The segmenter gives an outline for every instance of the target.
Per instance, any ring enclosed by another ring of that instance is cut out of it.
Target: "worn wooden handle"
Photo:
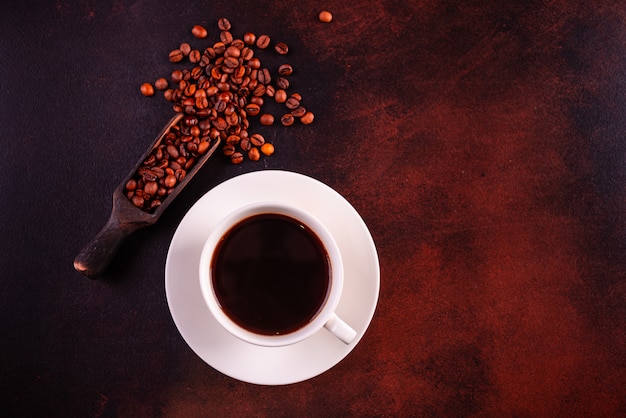
[[[126,237],[136,230],[147,224],[143,223],[120,223],[116,216],[112,215],[106,224],[94,238],[91,242],[86,245],[74,260],[74,268],[79,272],[92,279],[96,278],[102,275],[112,260],[118,248]]]

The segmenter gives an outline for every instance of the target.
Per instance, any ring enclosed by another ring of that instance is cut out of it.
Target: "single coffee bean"
[[[268,68],[264,68],[259,71],[259,72],[257,76],[259,82],[266,85],[270,83],[271,81],[271,75]]]
[[[171,189],[176,185],[177,181],[176,176],[171,174],[166,177],[165,176],[164,185],[166,188]]]
[[[171,81],[175,83],[178,83],[183,80],[183,72],[180,70],[173,70],[171,74]]]
[[[235,146],[232,144],[226,144],[222,149],[224,155],[229,157],[233,155],[235,152]]]
[[[232,34],[228,31],[222,31],[220,34],[220,39],[224,44],[228,45],[232,43],[233,39],[234,39]]]
[[[243,163],[243,154],[239,152],[235,152],[230,156],[232,164],[240,164],[242,161]]]
[[[184,57],[184,56],[183,52],[179,49],[175,49],[171,51],[170,50],[169,57],[170,62],[176,63],[182,61]]]
[[[225,57],[230,57],[239,58],[241,54],[241,50],[235,46],[230,45],[225,51],[224,54]]]
[[[274,121],[274,116],[270,114],[264,114],[262,115],[261,115],[259,120],[262,125],[267,126],[273,125]]]
[[[274,97],[276,89],[271,85],[267,85],[265,90],[265,94],[270,97]]]
[[[264,49],[268,47],[270,43],[270,37],[267,35],[263,34],[258,37],[256,41],[256,46],[260,49]]]
[[[179,47],[184,56],[188,56],[192,49],[189,43],[182,43]]]
[[[150,182],[149,183],[148,181],[144,187],[144,191],[147,195],[152,196],[156,194],[158,190],[158,185],[155,180]]]
[[[257,147],[261,146],[265,143],[265,139],[261,134],[257,133],[253,134],[249,137],[252,145]]]
[[[154,90],[153,86],[149,83],[145,83],[141,85],[140,89],[142,94],[147,97],[155,95],[154,94]]]
[[[288,53],[288,47],[285,43],[281,42],[280,42],[275,45],[275,49],[279,54],[284,55]]]
[[[294,117],[298,118],[303,117],[306,113],[307,112],[306,108],[302,106],[298,106],[298,107],[294,109],[290,112]]]
[[[286,100],[285,105],[286,107],[291,110],[298,108],[300,106],[300,102],[295,98],[294,97],[290,97]]]
[[[327,23],[331,22],[333,18],[332,14],[328,11],[324,11],[326,10],[319,12],[318,18],[320,22]]]
[[[292,74],[293,72],[293,68],[291,65],[287,64],[283,64],[279,66],[278,71],[279,75],[284,76],[288,76]]]
[[[226,49],[226,44],[225,46],[224,42],[217,42],[213,45],[213,49],[217,55],[220,55],[224,53]]]
[[[251,116],[255,116],[259,114],[260,110],[260,106],[254,103],[250,103],[246,105],[245,109],[247,114]]]
[[[177,148],[173,145],[168,145],[167,148],[167,152],[170,156],[171,158],[175,158],[174,159],[179,157],[179,153]]]
[[[230,21],[226,18],[220,18],[218,21],[218,28],[223,31],[232,29],[231,28],[231,24]]]
[[[208,32],[207,31],[203,26],[199,25],[194,25],[196,26],[193,26],[191,31],[194,37],[201,39],[203,39],[207,37],[208,36]]]
[[[192,63],[196,63],[200,62],[202,56],[199,50],[192,50],[189,54],[189,61]]]
[[[284,77],[279,77],[276,81],[276,87],[277,87],[284,90],[288,89],[290,84],[289,80]]]
[[[254,147],[248,151],[248,158],[252,161],[258,161],[260,158],[260,153],[258,148]]]
[[[295,119],[293,115],[289,113],[287,113],[281,117],[281,124],[284,126],[289,126],[293,125]]]
[[[155,87],[159,90],[163,91],[167,89],[169,86],[168,80],[164,78],[160,78],[155,81]]]
[[[275,91],[274,98],[277,103],[285,103],[287,99],[287,94],[284,89],[279,89]]]
[[[143,197],[136,195],[134,195],[131,200],[131,201],[136,207],[140,208],[144,205],[145,201]]]
[[[301,123],[307,125],[313,122],[314,118],[314,114],[312,112],[308,111],[300,118]]]
[[[261,151],[264,155],[269,156],[273,154],[274,152],[274,148],[273,144],[269,143],[266,143],[261,146]]]
[[[129,179],[125,186],[125,189],[129,191],[133,191],[137,189],[137,181],[134,179]]]
[[[244,35],[243,40],[245,44],[250,45],[254,45],[256,41],[256,36],[254,33],[250,32],[246,32]]]
[[[201,155],[205,154],[208,150],[210,146],[210,142],[208,141],[201,141],[197,146],[197,153]]]

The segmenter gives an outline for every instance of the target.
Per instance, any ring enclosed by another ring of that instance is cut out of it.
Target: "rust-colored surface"
[[[0,100],[3,128],[0,282],[0,410],[3,416],[529,416],[625,416],[626,409],[626,9],[618,2],[588,5],[572,1],[459,3],[450,1],[280,2],[152,2],[123,1],[104,5],[83,1],[3,5],[0,15]],[[376,314],[364,338],[346,359],[324,374],[293,386],[265,387],[240,382],[211,369],[188,348],[170,317],[163,286],[165,258],[175,228],[193,203],[216,184],[243,172],[269,168],[296,171],[317,178],[343,194],[364,217],[378,248],[381,270],[381,294]],[[167,52],[189,37],[192,24],[203,23],[215,37],[218,17],[231,19],[234,32],[263,32],[290,45],[288,60],[297,70],[291,83],[317,117],[312,125],[267,130],[277,149],[274,157],[234,167],[219,157],[209,163],[154,227],[136,232],[123,246],[104,279],[90,282],[72,269],[72,258],[104,223],[110,211],[110,194],[173,112],[162,99],[141,97],[139,85],[171,73]],[[320,9],[330,9],[335,19],[326,25],[316,19]]]

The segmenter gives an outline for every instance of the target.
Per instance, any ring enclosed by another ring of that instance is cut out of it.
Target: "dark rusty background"
[[[626,410],[626,9],[621,2],[535,1],[374,1],[370,2],[240,1],[62,1],[4,3],[0,8],[0,115],[2,130],[0,221],[0,413],[4,416],[172,416],[625,416]],[[381,258],[381,294],[376,314],[364,338],[346,359],[321,376],[291,386],[267,387],[241,383],[210,368],[188,348],[171,319],[164,292],[164,266],[169,243],[183,215],[208,189],[240,173],[264,169],[286,169],[315,177],[339,191],[354,205],[370,228]],[[219,17],[229,17],[235,33],[263,32],[290,45],[289,61],[297,70],[291,82],[317,116],[313,125],[266,129],[277,150],[274,157],[233,167],[220,156],[209,163],[155,226],[136,232],[124,244],[104,279],[92,282],[73,271],[72,262],[79,250],[104,225],[110,210],[112,192],[173,112],[161,97],[144,98],[138,86],[172,72],[166,54],[183,41],[192,41],[191,25],[206,24],[214,41]],[[316,14],[324,8],[335,14],[332,24],[318,23]]]

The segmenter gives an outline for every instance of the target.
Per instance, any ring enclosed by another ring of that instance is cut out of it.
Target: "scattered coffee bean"
[[[230,21],[226,18],[220,18],[218,21],[218,28],[223,31],[227,31],[231,29],[231,25]]]
[[[169,60],[174,63],[179,62],[183,60],[184,56],[183,52],[179,49],[173,49],[169,54]]]
[[[293,125],[294,121],[294,116],[290,113],[286,114],[281,117],[281,124],[284,126],[289,126]]]
[[[207,31],[203,26],[199,25],[194,25],[196,26],[193,26],[191,31],[194,37],[201,39],[203,39],[207,37],[208,36],[208,32]]]
[[[245,44],[250,45],[254,45],[256,41],[256,36],[255,34],[251,32],[248,32],[244,34],[243,40]]]
[[[260,153],[258,148],[254,147],[248,151],[248,158],[252,161],[258,161],[260,158]]]
[[[328,11],[321,11],[318,16],[318,18],[321,22],[326,23],[327,23],[331,22],[333,18],[332,14]]]
[[[269,126],[273,125],[274,121],[274,116],[270,114],[265,114],[261,115],[259,120],[261,124],[265,126]]]
[[[314,119],[314,115],[312,112],[308,111],[300,118],[301,123],[308,125],[308,124],[312,123]]]
[[[264,49],[268,47],[270,43],[270,37],[267,35],[263,34],[258,37],[256,41],[256,46],[261,49]]]
[[[261,151],[264,155],[269,156],[273,154],[274,152],[274,146],[270,143],[266,143],[261,146]]]
[[[147,97],[155,95],[154,94],[154,90],[153,86],[149,83],[145,83],[141,85],[140,89],[142,94]]]
[[[286,91],[282,89],[279,89],[275,91],[274,98],[277,103],[285,103],[287,99],[287,95]]]
[[[288,47],[285,43],[281,42],[280,42],[275,45],[275,49],[279,54],[284,55],[288,53]]]
[[[167,79],[165,78],[160,78],[155,81],[155,86],[157,89],[162,91],[165,90],[169,87],[169,83]]]
[[[293,72],[293,68],[291,65],[287,64],[283,64],[279,66],[278,71],[279,75],[284,76],[288,76],[292,74]]]

